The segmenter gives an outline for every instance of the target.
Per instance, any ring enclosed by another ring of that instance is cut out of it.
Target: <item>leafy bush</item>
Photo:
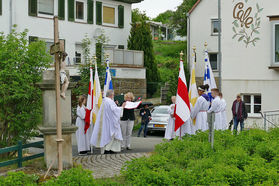
[[[215,131],[215,138],[214,149],[212,149],[208,141],[208,132],[202,132],[192,137],[187,136],[182,140],[175,140],[157,145],[155,149],[155,153],[150,157],[137,159],[127,163],[125,167],[122,171],[123,176],[125,176],[127,182],[132,185],[263,185],[275,185],[279,183],[279,176],[278,172],[279,168],[279,129],[275,129],[269,132],[258,130],[252,130],[243,132],[239,135],[235,136],[229,131]]]
[[[73,186],[79,185],[80,186],[84,186],[95,185],[95,181],[92,175],[92,172],[88,170],[83,169],[80,165],[79,167],[63,171],[59,177],[55,179],[54,177],[53,179],[43,184],[46,186],[58,186],[62,185]]]
[[[37,185],[37,180],[38,182],[39,177],[35,175],[29,175],[23,174],[25,173],[21,171],[19,172],[9,172],[6,177],[0,177],[0,186],[20,186],[24,185],[33,186]]]
[[[27,33],[27,29],[20,33],[16,32],[15,28],[13,28],[10,34],[4,35],[4,33],[0,33],[0,83],[1,81],[0,90],[0,126],[1,130],[0,135],[0,148],[8,146],[15,145],[20,139],[24,142],[37,134],[33,131],[42,120],[42,109],[41,89],[35,84],[41,81],[43,71],[48,68],[51,62],[51,57],[47,51],[46,45],[44,41],[35,41],[31,43],[28,42]]]

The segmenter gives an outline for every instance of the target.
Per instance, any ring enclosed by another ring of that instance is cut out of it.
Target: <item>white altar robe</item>
[[[168,110],[169,115],[170,114],[167,127],[166,128],[165,132],[165,136],[164,138],[169,140],[175,138],[175,134],[174,130],[175,126],[175,118],[170,115],[173,115],[174,113],[174,108],[171,108],[175,106],[175,104],[171,104]]]
[[[194,107],[191,111],[191,117],[193,121],[195,118],[195,124],[193,124],[194,132],[196,132],[198,130],[204,131],[208,130],[207,116],[207,112],[210,104],[203,96],[200,96],[197,100],[197,101]]]
[[[77,142],[78,152],[85,151],[89,151],[90,149],[89,139],[88,134],[89,134],[88,131],[85,135],[85,129],[84,131],[85,123],[85,115],[86,111],[85,110],[85,106],[80,107],[79,105],[77,108],[76,114],[77,112],[76,125],[78,128],[77,132],[76,130],[76,134]]]
[[[115,152],[120,152],[121,150],[121,143],[119,143],[123,140],[120,125],[120,118],[123,112],[123,108],[117,106],[113,100],[107,97],[103,99],[103,101],[99,112],[97,118],[93,131],[92,136],[90,142],[93,146],[98,147],[105,148],[105,150],[111,150]]]
[[[227,118],[226,111],[226,104],[227,106],[225,99],[222,98],[221,101],[221,105],[222,109],[221,113],[222,117],[223,130],[227,130],[228,128]]]
[[[208,111],[208,113],[212,113],[213,112],[215,113],[215,117],[214,128],[216,130],[223,130],[222,117],[221,110],[222,112],[222,104],[219,96],[217,96],[217,98],[216,96],[212,102],[211,107]]]

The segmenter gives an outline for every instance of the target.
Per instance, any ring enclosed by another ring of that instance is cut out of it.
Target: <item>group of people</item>
[[[176,131],[174,131],[175,127],[175,118],[174,113],[176,98],[174,95],[172,98],[172,104],[170,105],[169,112],[170,115],[167,127],[165,133],[165,138],[169,140],[173,139],[177,136],[184,136],[185,134],[194,135],[198,131],[205,131],[209,129],[207,117],[209,113],[215,113],[215,120],[213,125],[215,130],[226,130],[230,128],[228,125],[226,113],[226,107],[227,105],[222,93],[217,88],[211,89],[211,97],[206,93],[210,87],[207,85],[202,85],[198,87],[198,92],[199,96],[194,106],[191,105],[191,116],[189,120]],[[232,110],[233,117],[234,131],[237,131],[238,126],[240,122],[241,132],[244,128],[244,120],[248,117],[245,108],[245,103],[241,100],[241,96],[238,94],[236,99],[233,103]]]
[[[125,109],[126,102],[132,102],[134,99],[134,95],[130,92],[124,95],[124,103],[119,107],[114,100],[114,90],[108,90],[105,97],[103,99],[101,107],[98,113],[96,121],[86,132],[85,128],[86,106],[86,96],[80,96],[78,101],[76,125],[78,129],[76,133],[78,150],[80,155],[84,155],[92,152],[91,146],[101,148],[101,153],[109,154],[119,152],[124,149],[131,150],[131,137],[134,125],[135,119],[134,109]],[[211,89],[211,97],[206,94],[210,86],[206,85],[202,85],[198,87],[198,92],[199,96],[194,106],[191,106],[191,116],[189,120],[176,131],[174,131],[175,127],[175,111],[176,96],[171,97],[172,103],[170,106],[168,111],[170,115],[167,127],[165,133],[165,138],[170,140],[178,136],[183,136],[186,134],[194,135],[198,131],[205,131],[209,129],[207,118],[207,113],[214,113],[215,115],[214,130],[228,130],[228,125],[226,113],[226,103],[221,92],[217,89]],[[237,98],[233,103],[232,109],[234,129],[236,132],[239,122],[242,131],[244,127],[244,120],[248,117],[245,109],[245,103],[241,100],[241,96],[237,94]],[[147,134],[147,126],[151,118],[151,114],[147,104],[140,111],[140,115],[142,119],[141,127],[138,133],[138,137],[140,136],[143,129],[144,129],[144,138]]]
[[[77,108],[77,113],[76,126],[79,128],[76,132],[78,151],[80,155],[85,155],[92,152],[91,146],[101,148],[101,153],[109,154],[112,153],[119,152],[124,149],[131,150],[131,137],[134,125],[135,118],[134,109],[127,109],[125,108],[127,100],[131,102],[135,99],[133,93],[129,92],[124,95],[124,101],[120,107],[116,104],[118,103],[114,101],[114,90],[108,90],[105,97],[103,99],[101,107],[96,120],[95,124],[90,126],[92,132],[85,132],[84,127],[85,127],[86,103],[86,96],[79,96],[79,104]],[[147,113],[144,111],[141,116],[146,117]],[[90,129],[87,130],[90,131]]]

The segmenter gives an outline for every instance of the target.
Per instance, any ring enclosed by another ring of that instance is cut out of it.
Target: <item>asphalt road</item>
[[[157,131],[152,133],[149,133],[147,137],[148,138],[138,137],[137,136],[137,132],[136,130],[133,134],[131,141],[131,146],[132,150],[124,150],[120,153],[133,153],[146,152],[150,152],[154,151],[155,146],[160,143],[163,142],[164,132]],[[73,156],[77,156],[78,154],[76,142],[76,137],[74,133],[72,137],[73,145]],[[94,149],[93,152],[93,154],[100,154],[100,150],[98,149]]]

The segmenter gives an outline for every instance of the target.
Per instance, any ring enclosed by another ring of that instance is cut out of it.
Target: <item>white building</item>
[[[82,48],[81,44],[86,35],[93,40],[91,51],[91,55],[95,54],[96,48],[96,44],[94,39],[103,33],[108,37],[109,41],[103,48],[109,50],[111,57],[113,75],[117,78],[131,81],[136,80],[141,80],[145,82],[145,69],[143,65],[143,53],[138,51],[128,51],[122,49],[127,49],[127,42],[130,32],[131,24],[131,4],[140,2],[143,0],[0,0],[0,32],[9,33],[13,27],[13,25],[17,25],[16,29],[19,33],[25,29],[29,29],[28,36],[30,41],[37,39],[46,41],[48,47],[53,44],[53,16],[57,15],[59,18],[59,38],[65,40],[65,49],[69,57],[67,62],[69,71],[71,76],[79,76],[78,64],[82,63]],[[117,65],[120,64],[121,68]]]
[[[276,53],[279,52],[279,0],[237,0],[227,1],[221,1],[221,73],[222,91],[227,102],[227,108],[228,120],[232,119],[231,109],[232,103],[235,99],[236,95],[240,93],[246,103],[249,117],[246,127],[259,126],[263,127],[263,121],[261,117],[260,111],[264,111],[275,110],[279,108],[279,55]],[[193,8],[188,15],[188,59],[191,59],[191,48],[197,46],[197,77],[203,78],[204,70],[204,43],[207,42],[212,66],[215,73],[215,77],[218,77],[218,66],[217,62],[218,46],[218,34],[219,26],[217,18],[218,16],[218,0],[198,0]]]

